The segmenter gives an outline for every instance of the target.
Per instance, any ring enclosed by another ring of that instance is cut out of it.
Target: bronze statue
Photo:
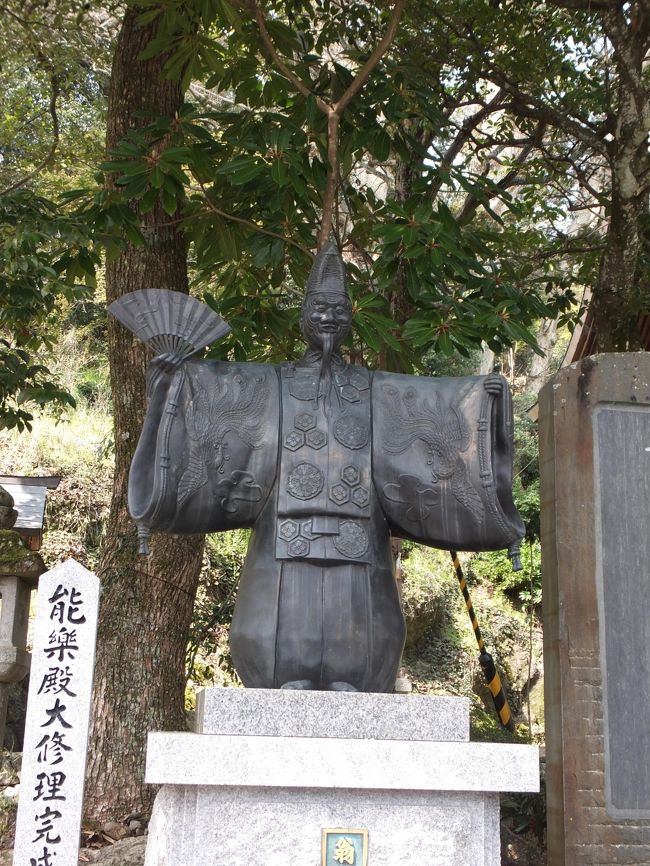
[[[181,359],[201,346],[181,319],[196,321],[207,308],[190,298],[191,313],[169,313],[168,293],[135,293],[114,303],[110,310],[160,352],[151,367],[147,416],[131,469],[129,488],[130,508],[144,542],[150,530],[178,533],[214,532],[239,527],[254,528],[241,578],[230,635],[233,661],[246,687],[392,692],[406,630],[394,578],[391,534],[441,548],[479,551],[509,547],[514,558],[524,529],[511,497],[512,415],[508,384],[500,377],[427,378],[371,371],[345,363],[340,350],[351,326],[352,308],[345,286],[343,262],[337,249],[330,245],[317,255],[307,286],[300,324],[308,348],[301,359],[278,365]],[[201,321],[202,335],[225,324],[210,310]]]

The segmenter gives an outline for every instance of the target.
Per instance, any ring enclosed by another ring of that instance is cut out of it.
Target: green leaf
[[[159,194],[158,190],[155,188],[150,188],[139,201],[139,211],[144,214],[152,210],[158,200]]]
[[[161,198],[163,209],[169,216],[173,216],[177,212],[178,204],[176,197],[164,186],[161,190]]]
[[[319,115],[319,110],[317,106],[315,94],[310,93],[306,100],[305,112],[306,116],[307,125],[309,129],[315,129]]]
[[[281,158],[273,158],[271,165],[271,177],[278,186],[282,187],[286,185],[288,181],[288,173],[287,166]]]
[[[171,147],[164,150],[159,157],[159,162],[162,164],[169,162],[178,163],[185,163],[191,156],[191,151],[189,147],[182,146],[184,147]]]
[[[372,155],[380,162],[385,162],[389,158],[391,150],[391,139],[387,132],[383,129],[380,129],[378,133],[374,136],[372,143],[371,150]]]
[[[165,176],[160,166],[156,165],[151,171],[149,177],[149,182],[152,187],[156,189],[160,189],[163,185],[165,178]]]
[[[243,25],[243,23],[241,18],[232,4],[227,0],[217,0],[217,7],[224,18],[237,32],[241,32]]]

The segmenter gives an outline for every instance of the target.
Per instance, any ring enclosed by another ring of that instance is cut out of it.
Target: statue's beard
[[[329,394],[332,378],[332,357],[335,346],[333,333],[326,332],[321,334],[322,346],[322,352],[320,361],[319,382],[319,394],[323,394],[327,400]]]

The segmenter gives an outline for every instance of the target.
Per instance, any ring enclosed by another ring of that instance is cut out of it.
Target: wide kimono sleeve
[[[244,363],[191,361],[184,364],[172,375],[165,373],[154,363],[150,369],[148,407],[142,432],[131,467],[129,479],[129,508],[143,539],[151,530],[177,533],[204,533],[253,525],[273,487],[277,464],[279,417],[279,387],[276,369],[272,366]]]
[[[393,533],[432,546],[446,549],[475,551],[511,548],[514,553],[525,528],[512,499],[512,405],[507,381],[497,375],[454,378],[431,378],[374,372],[372,390],[373,412],[373,476],[380,503]]]

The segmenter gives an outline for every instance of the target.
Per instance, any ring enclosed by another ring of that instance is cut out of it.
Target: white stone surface
[[[77,866],[88,727],[96,637],[99,585],[98,578],[73,559],[40,576],[34,637],[14,853],[14,866],[50,863],[54,866]]]
[[[203,734],[154,733],[149,735],[146,781],[161,784],[150,825],[145,866],[288,866],[318,866],[321,862],[321,831],[328,828],[366,829],[369,835],[369,866],[500,866],[499,791],[537,791],[539,787],[538,747],[468,742],[469,706],[466,699],[323,692],[208,689],[198,702],[197,723]]]
[[[498,794],[445,793],[340,791],[255,788],[230,788],[165,786],[158,795],[150,824],[145,866],[288,866],[318,866],[321,862],[321,829],[326,828],[365,828],[369,834],[369,866],[500,866]]]
[[[324,788],[353,788],[397,790],[498,791],[539,791],[539,747],[509,744],[347,739],[303,737],[276,737],[226,736],[184,733],[151,733],[148,740],[146,782],[160,784],[218,786]]]
[[[334,737],[370,739],[469,741],[469,700],[465,698],[428,696],[258,689],[211,688],[200,691],[197,702],[196,729],[198,733],[237,735],[301,737]]]

